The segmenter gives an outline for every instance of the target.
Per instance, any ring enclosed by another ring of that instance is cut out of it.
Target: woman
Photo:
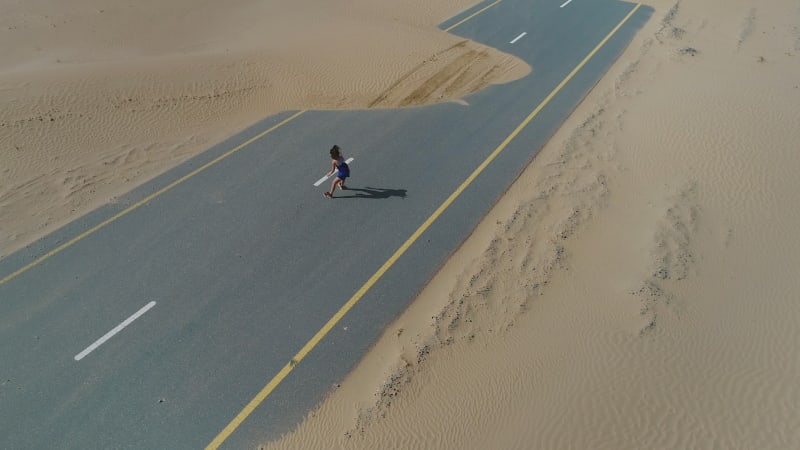
[[[344,183],[346,178],[348,178],[350,174],[349,167],[342,156],[338,145],[334,145],[330,150],[330,154],[332,161],[332,167],[327,176],[331,176],[336,172],[336,176],[332,182],[330,191],[323,194],[327,198],[333,198],[333,194],[337,186],[339,186],[341,190],[347,189]]]

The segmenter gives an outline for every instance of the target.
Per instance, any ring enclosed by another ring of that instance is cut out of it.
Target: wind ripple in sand
[[[506,74],[511,71],[519,72],[517,65],[509,58],[501,61],[491,58],[487,48],[465,40],[433,55],[430,59],[424,61],[403,75],[369,104],[369,107],[378,107],[388,105],[406,106],[423,104],[447,98],[453,98],[455,94],[464,95],[474,92],[486,86],[501,74]]]

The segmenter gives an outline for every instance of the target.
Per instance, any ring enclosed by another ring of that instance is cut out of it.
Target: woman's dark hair
[[[333,159],[337,158],[340,156],[339,147],[338,145],[333,145],[333,146],[330,151],[330,154]]]

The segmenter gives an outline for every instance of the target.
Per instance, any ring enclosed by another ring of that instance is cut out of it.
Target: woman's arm
[[[330,171],[328,172],[327,176],[331,176],[332,175],[336,172],[337,168],[336,161],[334,160],[332,160],[331,165],[332,163],[332,167]]]

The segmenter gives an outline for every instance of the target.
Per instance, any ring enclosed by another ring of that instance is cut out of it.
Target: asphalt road
[[[453,103],[397,110],[287,112],[271,117],[21,251],[0,261],[0,448],[202,448],[209,444],[283,368],[285,377],[224,438],[224,448],[250,448],[290,429],[347,373],[386,327],[412,300],[618,56],[653,10],[640,6],[600,49],[593,51],[636,5],[612,0],[540,1],[502,0],[450,31],[521,57],[534,68],[528,77],[508,84],[490,87],[466,98],[468,105]],[[312,185],[328,170],[327,150],[336,142],[353,159],[350,189],[334,201],[321,197],[330,184]],[[356,294],[352,308],[321,337],[313,337]],[[514,136],[467,187],[458,188],[510,136]],[[493,3],[487,1],[441,24],[446,29]],[[443,211],[438,209],[454,192],[458,194]],[[313,345],[299,359],[296,354],[311,340]],[[435,218],[420,234],[414,235],[429,218]],[[546,105],[532,118],[532,112],[546,99]],[[579,71],[558,87],[584,61]]]

